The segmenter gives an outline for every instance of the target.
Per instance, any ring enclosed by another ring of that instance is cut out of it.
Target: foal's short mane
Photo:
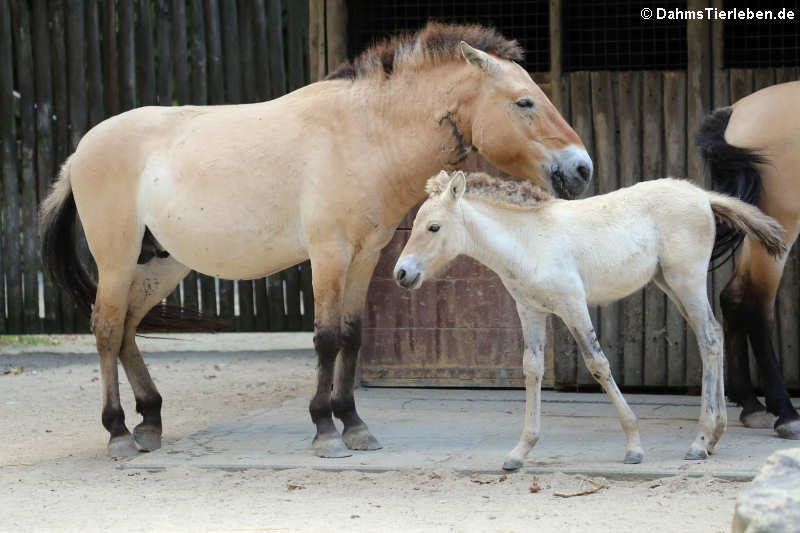
[[[554,198],[544,189],[528,181],[521,181],[501,179],[482,172],[465,173],[466,181],[465,195],[505,207],[522,208],[536,207]],[[427,180],[425,191],[429,197],[437,196],[445,190],[454,173],[443,172]]]
[[[351,62],[345,62],[327,76],[326,80],[363,78],[378,73],[387,77],[400,70],[405,65],[435,64],[439,62],[451,60],[462,60],[459,44],[462,40],[475,48],[492,54],[503,59],[518,61],[523,60],[524,52],[516,40],[508,40],[493,28],[476,25],[458,25],[429,22],[425,27],[414,33],[401,33],[378,42],[363,52]]]

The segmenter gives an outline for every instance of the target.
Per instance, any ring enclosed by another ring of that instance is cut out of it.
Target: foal
[[[463,253],[478,260],[497,273],[516,302],[525,341],[523,368],[526,378],[526,404],[524,428],[518,445],[505,457],[504,469],[517,469],[540,436],[540,397],[547,315],[556,314],[564,321],[580,347],[587,368],[607,393],[618,414],[627,440],[624,463],[640,463],[643,457],[637,420],[615,383],[590,320],[587,303],[607,303],[625,297],[652,280],[670,297],[696,333],[703,363],[702,400],[698,434],[684,458],[691,460],[707,458],[727,425],[723,385],[722,332],[706,297],[706,271],[715,238],[715,215],[734,228],[757,240],[775,256],[786,252],[779,224],[756,208],[734,198],[704,190],[688,182],[672,179],[652,180],[600,196],[574,201],[559,201],[531,183],[505,181],[480,173],[466,175],[459,171],[451,175],[444,171],[427,182],[428,199],[419,209],[410,238],[394,268],[395,279],[404,288],[415,289],[457,255]]]

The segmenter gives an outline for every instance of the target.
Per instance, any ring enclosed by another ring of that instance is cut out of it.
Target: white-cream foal
[[[403,287],[414,290],[456,256],[465,253],[496,272],[516,302],[524,337],[523,369],[526,379],[526,403],[524,427],[520,441],[506,458],[503,468],[515,470],[539,439],[541,390],[547,316],[554,313],[565,322],[578,344],[589,371],[607,393],[618,414],[627,439],[624,463],[640,463],[643,457],[637,419],[617,387],[590,319],[587,304],[609,303],[629,295],[652,280],[670,297],[696,333],[703,364],[702,401],[698,434],[684,458],[706,459],[725,430],[727,419],[723,383],[722,332],[706,296],[707,267],[715,238],[715,214],[736,229],[757,239],[776,256],[785,252],[780,225],[752,206],[731,197],[706,191],[684,180],[664,179],[645,182],[607,194],[576,201],[557,200],[530,183],[505,181],[480,173],[442,172],[427,182],[428,196],[416,217],[411,235],[394,269],[395,280]]]

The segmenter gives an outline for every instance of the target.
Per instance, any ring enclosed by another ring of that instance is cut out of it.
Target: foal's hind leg
[[[637,419],[619,390],[611,374],[609,362],[603,352],[598,340],[587,309],[585,305],[560,315],[567,325],[581,350],[587,368],[609,397],[617,412],[622,428],[626,435],[626,451],[624,463],[636,464],[641,462],[644,454],[640,439]]]
[[[332,398],[332,408],[335,416],[341,420],[344,426],[342,438],[347,447],[352,450],[376,450],[381,448],[380,444],[357,413],[354,397],[354,383],[359,351],[361,344],[361,323],[368,286],[379,255],[375,252],[354,259],[348,271],[343,303],[341,330],[342,342],[340,351],[336,360]]]
[[[705,459],[724,432],[727,424],[727,408],[725,403],[723,371],[723,341],[722,330],[714,317],[706,292],[705,262],[702,262],[702,269],[697,272],[686,272],[685,266],[664,270],[662,282],[670,289],[665,291],[681,310],[695,333],[699,346],[703,367],[701,409],[698,434],[685,456],[687,460]]]
[[[160,448],[162,430],[161,411],[162,399],[150,375],[135,341],[136,330],[141,321],[150,310],[171,292],[180,281],[190,270],[171,258],[158,258],[154,257],[146,264],[137,266],[129,293],[128,316],[125,323],[125,332],[119,356],[134,393],[136,404],[136,411],[142,415],[143,421],[134,428],[133,438],[141,451],[150,451]]]

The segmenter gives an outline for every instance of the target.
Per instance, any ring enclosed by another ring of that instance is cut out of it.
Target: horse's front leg
[[[335,416],[341,420],[344,426],[342,435],[345,445],[352,450],[376,450],[381,448],[380,444],[357,413],[354,397],[354,389],[359,350],[361,345],[361,335],[363,310],[370,280],[379,256],[379,251],[362,255],[354,259],[347,274],[343,303],[341,330],[342,343],[336,364],[332,400],[332,408]]]
[[[315,455],[322,457],[345,457],[353,455],[346,447],[333,421],[331,396],[336,358],[342,346],[341,323],[343,298],[346,274],[350,265],[352,248],[345,243],[311,247],[312,281],[315,301],[314,344],[318,360],[316,392],[310,403],[309,409],[312,420],[316,427],[316,435],[312,444]]]
[[[629,464],[637,464],[641,462],[644,454],[640,439],[637,419],[618,388],[612,376],[609,363],[602,350],[586,307],[583,304],[580,308],[576,306],[562,316],[576,341],[581,351],[587,368],[609,397],[617,412],[622,428],[626,435],[626,451],[624,463]]]
[[[541,386],[544,373],[544,350],[546,339],[546,331],[547,313],[525,309],[518,303],[518,311],[522,325],[524,340],[523,367],[526,394],[525,413],[523,430],[518,444],[512,449],[506,457],[503,466],[504,470],[516,470],[522,466],[522,461],[538,441],[540,434],[541,396]]]

